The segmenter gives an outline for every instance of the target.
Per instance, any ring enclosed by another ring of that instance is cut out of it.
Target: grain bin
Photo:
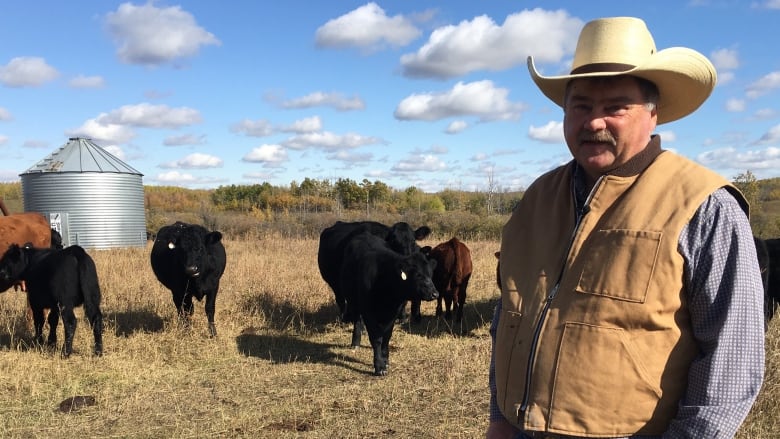
[[[40,161],[20,175],[25,211],[42,212],[49,220],[51,225],[62,234],[64,246],[79,245],[85,248],[98,249],[129,247],[141,247],[146,245],[146,228],[142,174],[91,141],[83,138],[70,138],[66,144]]]

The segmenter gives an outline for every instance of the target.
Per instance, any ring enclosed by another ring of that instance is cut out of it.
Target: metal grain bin
[[[146,245],[146,230],[142,174],[89,140],[82,138],[71,138],[64,146],[43,159],[20,175],[25,211],[41,212],[48,217],[52,226],[62,234],[64,246],[79,245],[85,248],[98,249],[130,247],[142,247]]]

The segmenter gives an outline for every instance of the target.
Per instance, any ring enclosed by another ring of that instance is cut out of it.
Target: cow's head
[[[219,231],[208,232],[195,227],[177,227],[174,232],[165,238],[167,248],[171,253],[171,257],[173,257],[183,269],[185,274],[190,277],[195,278],[200,277],[206,264],[206,260],[209,256],[208,247],[221,241],[222,235]]]
[[[12,243],[0,259],[0,290],[4,291],[20,280],[28,264],[28,256],[24,248]]]
[[[399,275],[404,286],[403,290],[410,296],[406,299],[415,300],[433,300],[437,298],[439,294],[434,285],[432,279],[433,272],[436,265],[436,261],[428,258],[420,252],[416,252],[400,259],[398,265]]]
[[[431,233],[431,229],[427,226],[423,226],[415,230],[406,222],[399,222],[392,225],[385,240],[389,248],[403,255],[408,255],[420,251],[420,247],[417,245],[416,241],[424,239]]]

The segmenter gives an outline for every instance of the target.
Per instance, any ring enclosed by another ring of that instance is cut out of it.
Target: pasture
[[[474,270],[469,287],[462,326],[453,327],[434,316],[435,302],[422,303],[423,323],[398,327],[392,337],[389,376],[372,377],[372,353],[365,336],[362,348],[349,349],[351,327],[338,323],[333,294],[316,269],[317,240],[264,237],[236,240],[226,236],[227,267],[216,303],[217,338],[209,338],[203,302],[196,302],[190,329],[180,327],[170,293],[154,278],[149,261],[150,248],[88,251],[96,262],[103,295],[102,308],[105,324],[103,358],[92,357],[92,338],[82,309],[76,310],[79,321],[74,342],[75,353],[65,361],[56,353],[30,346],[31,332],[27,327],[24,294],[10,290],[0,295],[0,438],[68,437],[177,438],[229,437],[278,438],[483,438],[487,422],[488,397],[487,378],[490,349],[489,325],[498,291],[495,283],[496,241],[464,241],[472,251]],[[767,336],[767,379],[759,399],[738,438],[776,438],[780,432],[780,375],[780,325],[774,320]],[[424,240],[420,245],[434,245],[450,237]],[[77,395],[86,397],[69,405],[66,400]]]

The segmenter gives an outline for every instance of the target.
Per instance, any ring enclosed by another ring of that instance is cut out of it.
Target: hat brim
[[[632,75],[654,82],[659,91],[659,101],[657,107],[657,124],[668,123],[686,116],[699,108],[710,95],[717,81],[716,70],[710,61],[695,50],[679,47],[673,47],[656,52],[642,65],[629,70],[614,72],[600,72],[555,76],[541,76],[536,69],[532,57],[528,57],[528,68],[532,78],[544,95],[563,108],[566,87],[569,81],[580,78]]]

